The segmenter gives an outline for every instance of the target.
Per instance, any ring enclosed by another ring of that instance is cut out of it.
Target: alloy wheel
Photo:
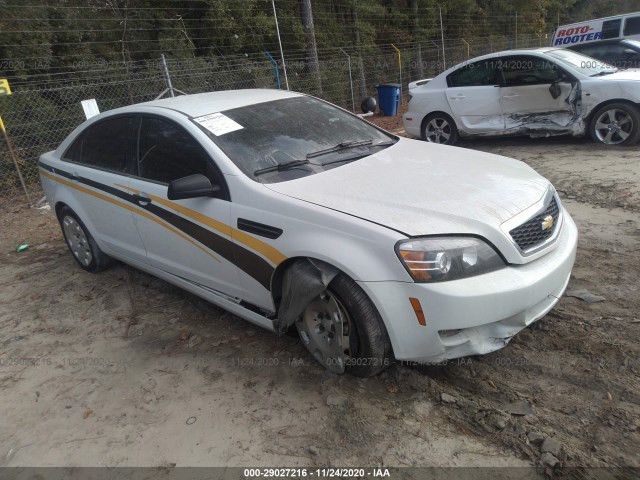
[[[613,108],[604,112],[596,119],[595,126],[595,134],[598,140],[605,144],[613,145],[623,143],[631,134],[634,127],[633,120],[629,113],[623,110]]]
[[[442,144],[446,144],[449,140],[451,136],[452,132],[451,126],[447,120],[443,118],[434,118],[426,124],[426,128],[425,137],[428,142]]]

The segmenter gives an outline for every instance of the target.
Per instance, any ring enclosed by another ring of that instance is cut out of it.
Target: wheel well
[[[455,122],[451,116],[447,113],[443,111],[434,111],[424,116],[421,122],[421,132],[426,123],[427,118],[435,114],[440,114],[444,115],[449,118],[455,123]]]
[[[627,99],[613,99],[611,100],[607,100],[602,102],[594,107],[590,112],[586,119],[585,126],[587,135],[590,131],[591,123],[595,114],[598,110],[604,106],[616,103],[621,103],[629,105],[634,107],[640,110],[640,104],[634,102]]]
[[[273,274],[271,280],[271,295],[277,312],[282,296],[282,290],[284,274],[289,267],[297,261],[305,259],[320,261],[321,260],[311,257],[305,257],[302,256],[298,257],[292,257],[279,264]],[[333,265],[332,266],[336,268],[346,275],[344,271]]]
[[[62,202],[57,202],[54,207],[55,209],[56,217],[59,218],[61,210],[65,207],[67,207],[69,206]]]

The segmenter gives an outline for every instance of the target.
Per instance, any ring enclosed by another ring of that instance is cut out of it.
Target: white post
[[[279,26],[277,16],[275,4],[275,0],[272,0],[272,4],[277,33],[280,50],[283,65],[283,69],[285,80],[287,90],[289,90],[288,78],[287,76],[286,67],[282,44],[279,30]]]
[[[170,97],[175,97],[174,91],[171,80],[169,72],[168,67],[164,54],[161,54],[162,66],[163,72],[167,86],[167,89],[169,93]]]
[[[444,66],[443,71],[447,69],[446,66],[446,58],[445,51],[444,36],[443,23],[442,16],[441,7],[439,4],[439,12],[440,20],[441,32],[442,50],[443,60],[443,64]]]
[[[355,113],[355,104],[353,86],[350,55],[340,47],[339,46],[340,51],[347,57],[348,63],[348,68],[350,83],[350,87],[353,113]]]

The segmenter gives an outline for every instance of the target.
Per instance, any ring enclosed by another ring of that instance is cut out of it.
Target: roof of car
[[[498,56],[509,55],[528,54],[533,53],[546,53],[546,52],[560,49],[557,47],[539,47],[537,48],[524,48],[507,50],[495,52],[488,54],[483,55],[482,57]]]
[[[246,89],[242,90],[230,90],[177,96],[141,103],[134,106],[167,108],[181,112],[192,117],[196,117],[208,114],[260,103],[281,99],[302,96],[299,93],[281,90],[271,89]]]

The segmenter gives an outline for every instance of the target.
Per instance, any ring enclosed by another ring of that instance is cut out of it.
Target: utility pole
[[[272,0],[272,5],[274,14],[274,18],[275,22],[281,57],[283,65],[283,70],[285,78],[285,83],[287,90],[289,90],[289,86],[287,74],[286,70],[286,66],[281,39],[279,30],[279,26],[277,16],[275,4],[275,0]]]

